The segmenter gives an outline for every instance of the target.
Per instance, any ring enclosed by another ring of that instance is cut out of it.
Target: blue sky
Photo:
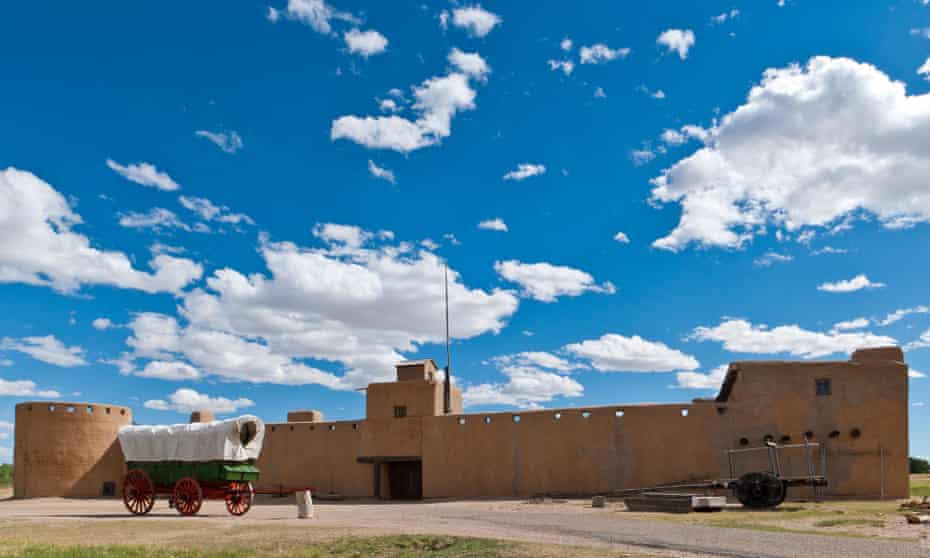
[[[930,7],[917,0],[845,2],[844,8],[806,0],[735,2],[592,2],[483,3],[280,0],[264,2],[0,6],[0,123],[0,460],[9,460],[14,403],[45,397],[130,404],[139,423],[177,422],[194,406],[281,420],[289,409],[314,408],[337,420],[364,416],[362,385],[390,378],[394,361],[430,357],[442,364],[442,262],[450,265],[454,372],[471,410],[687,400],[715,394],[723,364],[745,359],[844,359],[856,347],[895,343],[905,346],[911,368],[911,442],[913,454],[930,455],[930,435],[924,429],[930,390],[930,309],[927,297],[930,146]]]

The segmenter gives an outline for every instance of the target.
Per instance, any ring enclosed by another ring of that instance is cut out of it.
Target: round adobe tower
[[[119,496],[121,481],[125,466],[117,435],[119,428],[132,423],[132,413],[128,407],[112,405],[66,402],[26,402],[16,405],[15,418],[14,475],[14,498],[51,497],[86,497]]]

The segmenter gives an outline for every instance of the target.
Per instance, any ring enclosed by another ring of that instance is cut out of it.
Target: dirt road
[[[298,521],[294,504],[258,505],[244,518],[231,518],[219,502],[207,502],[198,517],[181,518],[161,500],[148,517],[129,517],[120,501],[41,499],[0,501],[0,540],[29,540],[60,543],[109,544],[234,544],[238,540],[254,540],[255,534],[282,542],[318,541],[355,534],[443,534],[484,537],[532,542],[614,547],[620,550],[670,556],[724,556],[738,558],[827,557],[867,557],[928,558],[930,550],[926,543],[825,536],[701,526],[633,517],[614,508],[595,509],[578,502],[559,504],[532,504],[521,501],[386,503],[376,502],[316,503],[316,519]]]

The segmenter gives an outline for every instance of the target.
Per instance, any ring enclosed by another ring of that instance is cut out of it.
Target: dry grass
[[[915,497],[930,496],[930,475],[922,474],[924,475],[915,475],[911,475],[910,488],[911,496]]]
[[[821,503],[807,502],[792,502],[786,503],[773,510],[747,510],[740,508],[731,508],[718,513],[666,514],[629,514],[633,516],[642,516],[651,519],[660,519],[707,526],[749,529],[766,531],[832,535],[866,538],[888,538],[909,540],[917,537],[918,533],[907,526],[897,501],[830,501]]]
[[[360,537],[339,539],[325,543],[303,544],[274,543],[241,545],[210,548],[157,547],[138,545],[52,545],[29,543],[4,542],[0,549],[0,557],[56,558],[244,558],[258,556],[273,558],[354,558],[368,557],[395,558],[551,558],[567,556],[583,558],[605,557],[622,558],[648,558],[644,555],[635,555],[588,548],[518,543],[486,539],[443,536],[392,536],[388,537]]]

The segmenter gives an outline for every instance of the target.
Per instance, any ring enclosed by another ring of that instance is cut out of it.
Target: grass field
[[[911,475],[911,495],[915,497],[930,496],[930,475]]]
[[[390,536],[392,537],[348,538],[324,543],[306,544],[271,544],[204,549],[200,548],[173,548],[119,545],[101,546],[66,546],[6,543],[0,548],[0,557],[52,558],[248,558],[259,556],[273,558],[359,558],[365,557],[396,558],[551,558],[566,556],[582,558],[606,557],[611,558],[648,558],[647,556],[613,552],[601,549],[518,543],[486,539],[439,536]]]

